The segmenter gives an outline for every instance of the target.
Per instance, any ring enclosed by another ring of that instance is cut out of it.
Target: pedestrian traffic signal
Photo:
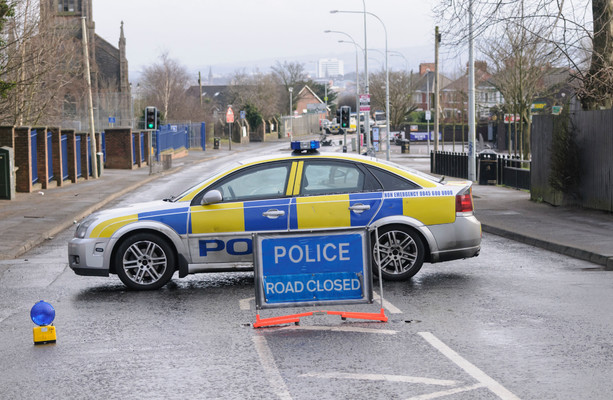
[[[155,107],[150,106],[145,108],[145,129],[148,130],[157,130],[158,122],[158,111],[156,107]]]
[[[341,128],[346,129],[350,128],[350,118],[351,108],[348,106],[344,106],[340,108],[341,112]]]

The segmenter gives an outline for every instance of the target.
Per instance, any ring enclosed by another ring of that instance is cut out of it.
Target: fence
[[[532,199],[539,199],[552,204],[566,204],[613,212],[613,164],[610,159],[613,152],[613,137],[610,133],[613,125],[613,109],[588,111],[571,109],[568,116],[538,115],[533,117],[531,141],[532,156],[535,172],[532,177],[532,185],[531,195]],[[568,150],[577,153],[579,161],[578,169],[579,181],[577,186],[572,193],[563,194],[555,191],[550,187],[549,180],[551,173],[551,165],[554,130],[554,121],[568,117],[568,121],[557,121],[568,125],[574,138],[574,145]]]
[[[16,192],[31,192],[35,184],[46,190],[52,182],[61,187],[65,181],[77,182],[79,178],[88,179],[92,174],[92,162],[97,162],[97,156],[92,156],[89,134],[76,132],[70,129],[62,130],[56,127],[44,128],[14,127],[4,126],[0,128],[0,147],[4,146],[14,148],[14,162],[16,169]],[[142,132],[132,132],[130,128],[110,128],[105,132],[96,134],[97,153],[102,153],[102,162],[112,168],[133,168],[137,164],[139,168],[146,162],[148,137]],[[166,152],[199,148],[205,151],[205,122],[200,123],[172,124],[163,126],[152,135],[156,158],[159,162],[161,153]],[[109,152],[109,157],[114,159],[107,162],[107,141],[112,142]]]
[[[320,130],[320,119],[323,118],[321,114],[309,113],[296,116],[285,116],[281,117],[281,124],[282,134],[286,137],[290,137],[290,131],[293,138],[319,134]]]
[[[477,160],[477,181],[482,185],[492,184],[503,185],[520,189],[530,190],[531,184],[531,161],[524,160],[494,153],[483,153],[478,155]],[[464,179],[468,179],[468,163],[469,161],[467,153],[440,152],[431,152],[430,160],[432,173]]]
[[[164,152],[171,150],[176,151],[176,150],[200,147],[204,150],[206,142],[205,137],[206,128],[204,122],[197,124],[189,123],[161,125],[158,130],[154,132],[152,144],[155,149],[156,160],[159,160],[159,155]]]

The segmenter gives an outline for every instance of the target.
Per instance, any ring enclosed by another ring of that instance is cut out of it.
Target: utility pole
[[[436,153],[439,148],[439,120],[440,116],[439,107],[440,86],[439,77],[439,45],[441,40],[441,36],[439,32],[439,28],[437,25],[435,28],[435,73],[434,82],[435,100],[434,98],[435,108],[434,130],[435,136],[434,148],[433,163],[436,171]]]
[[[469,0],[469,72],[469,82],[468,93],[469,97],[468,122],[469,127],[468,138],[468,179],[472,181],[476,181],[476,165],[475,144],[476,140],[475,111],[475,82],[474,59],[474,39],[473,16],[473,0]]]
[[[88,48],[88,42],[85,17],[82,17],[82,35],[84,64],[85,74],[88,91],[88,107],[90,123],[90,146],[92,170],[92,175],[94,179],[98,178],[97,157],[97,148],[96,144],[94,120],[92,92],[90,70]]]
[[[201,73],[199,70],[198,74],[199,92],[200,104],[201,109],[203,104],[202,96],[202,86],[201,77]]]

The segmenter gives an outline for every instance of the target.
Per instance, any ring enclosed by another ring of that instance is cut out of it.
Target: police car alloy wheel
[[[166,241],[153,234],[147,233],[140,233],[130,236],[125,239],[118,248],[115,259],[116,273],[124,284],[130,289],[143,290],[152,290],[157,289],[165,285],[171,278],[175,269],[175,259],[173,251]]]
[[[413,229],[394,225],[378,228],[381,268],[382,279],[396,281],[407,280],[416,274],[421,268],[423,264],[425,251],[423,243],[419,235]],[[377,245],[373,241],[373,263],[375,276],[378,276],[378,262]]]

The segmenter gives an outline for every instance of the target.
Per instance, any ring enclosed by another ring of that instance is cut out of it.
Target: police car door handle
[[[348,208],[352,211],[353,211],[358,214],[368,210],[370,210],[370,205],[366,205],[359,203],[357,203],[352,206]]]
[[[281,216],[284,216],[286,211],[274,209],[271,209],[263,213],[263,217],[264,216],[271,219],[275,219]]]

